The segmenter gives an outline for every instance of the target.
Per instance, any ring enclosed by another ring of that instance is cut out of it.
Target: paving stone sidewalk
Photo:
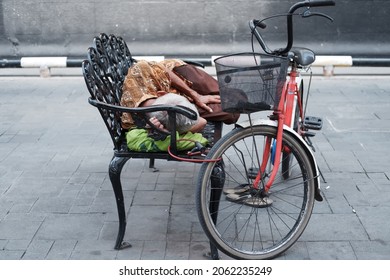
[[[115,201],[107,171],[112,152],[111,141],[97,110],[87,103],[88,94],[82,76],[71,76],[46,78],[2,76],[0,80],[0,259],[204,259],[203,255],[208,249],[208,241],[199,224],[195,208],[194,187],[199,166],[195,164],[160,161],[155,161],[160,172],[152,172],[145,160],[129,160],[123,171],[123,185],[128,217],[128,224],[125,239],[132,243],[132,248],[120,251],[113,250],[118,224]],[[321,184],[325,200],[316,204],[310,223],[299,241],[279,259],[390,259],[390,123],[390,76],[355,76],[314,77],[308,113],[324,117],[324,128],[314,139],[317,160],[327,182]],[[232,126],[225,126],[224,131],[230,130]]]

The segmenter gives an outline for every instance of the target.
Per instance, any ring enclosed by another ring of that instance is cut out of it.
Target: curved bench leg
[[[215,225],[217,223],[217,219],[219,206],[219,202],[221,198],[222,190],[224,186],[225,180],[225,173],[224,169],[223,162],[216,164],[212,172],[211,181],[211,194],[209,207],[211,215],[212,219]],[[210,256],[214,261],[220,259],[217,247],[210,241]]]
[[[111,161],[109,165],[109,175],[114,192],[116,200],[118,214],[119,222],[119,229],[115,245],[115,249],[119,250],[124,248],[131,247],[131,244],[122,241],[124,237],[126,228],[126,215],[122,188],[121,181],[120,176],[121,178],[121,172],[124,165],[129,159],[128,157],[120,157],[114,156]]]

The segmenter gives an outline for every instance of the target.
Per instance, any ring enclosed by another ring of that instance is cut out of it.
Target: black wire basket
[[[216,66],[216,70],[220,92],[222,109],[227,112],[238,113],[250,113],[258,111],[271,110],[278,106],[284,83],[286,79],[288,64],[287,58],[255,53],[240,53],[220,57],[214,60]]]

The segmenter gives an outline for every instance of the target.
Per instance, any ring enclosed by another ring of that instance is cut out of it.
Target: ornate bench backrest
[[[121,37],[117,37],[113,35],[108,36],[103,33],[98,37],[94,37],[94,46],[88,49],[88,59],[83,61],[82,65],[83,75],[92,99],[112,105],[120,105],[122,90],[122,86],[128,70],[134,62],[126,43]],[[114,144],[114,148],[118,150],[122,148],[124,137],[124,132],[121,126],[121,112],[111,110],[102,107],[98,107],[100,113],[108,129]]]

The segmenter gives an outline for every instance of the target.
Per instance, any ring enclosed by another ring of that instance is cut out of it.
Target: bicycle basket
[[[288,60],[285,58],[256,53],[240,53],[220,57],[214,60],[215,64],[221,99],[221,104],[223,111],[238,113],[249,113],[266,110],[272,110],[279,102],[284,83],[286,79],[288,64]]]

